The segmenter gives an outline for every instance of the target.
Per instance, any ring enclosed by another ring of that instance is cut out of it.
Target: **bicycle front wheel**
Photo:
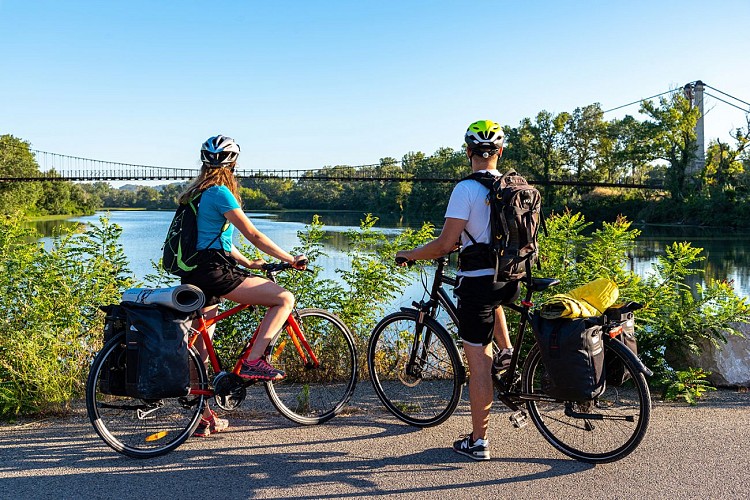
[[[124,389],[124,374],[126,370],[126,353],[125,334],[121,333],[109,341],[95,358],[91,366],[86,387],[87,414],[96,432],[108,446],[120,453],[135,458],[152,458],[172,451],[189,438],[198,426],[205,402],[205,395],[193,395],[155,400],[144,400],[127,396]],[[205,368],[196,351],[192,349],[188,351],[191,374],[191,387],[207,391],[208,383]]]
[[[330,312],[318,309],[303,309],[296,312],[296,320],[318,363],[314,364],[306,350],[289,335],[286,324],[270,345],[268,359],[273,366],[286,372],[286,377],[280,381],[266,382],[266,390],[272,403],[281,414],[299,424],[312,425],[326,422],[341,412],[352,396],[357,382],[357,368],[355,344],[351,334],[343,322]],[[298,348],[308,360],[304,360]]]
[[[644,438],[650,420],[651,408],[650,392],[644,375],[626,355],[626,347],[620,342],[605,340],[604,349],[622,362],[631,379],[619,387],[607,386],[602,394],[595,399],[582,402],[556,401],[548,400],[527,402],[530,418],[546,440],[561,452],[577,460],[590,463],[606,463],[622,459],[634,450]],[[548,375],[542,363],[539,348],[535,345],[530,352],[524,365],[523,376],[523,391],[528,394],[544,397],[545,379]]]
[[[417,312],[402,311],[387,316],[374,329],[369,340],[367,358],[369,374],[374,388],[379,398],[390,412],[404,422],[417,427],[426,427],[440,424],[453,413],[461,398],[464,380],[464,369],[456,347],[447,331],[432,318],[426,317],[421,329],[417,331]]]

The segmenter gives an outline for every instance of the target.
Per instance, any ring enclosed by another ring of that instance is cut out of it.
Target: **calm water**
[[[718,233],[714,231],[674,227],[664,228],[645,227],[637,240],[637,247],[631,259],[631,268],[642,276],[649,272],[658,255],[663,254],[665,246],[677,241],[690,241],[694,246],[704,248],[706,277],[734,280],[735,289],[743,296],[750,297],[750,233]],[[158,211],[114,211],[109,213],[110,220],[123,228],[121,241],[135,276],[140,279],[152,271],[151,262],[159,260],[164,236],[174,212]],[[360,213],[337,213],[321,215],[328,237],[325,251],[329,256],[312,264],[324,269],[325,277],[336,279],[335,269],[349,269],[349,263],[345,254],[346,242],[345,232],[359,227]],[[276,213],[247,213],[255,225],[283,248],[291,251],[299,243],[297,232],[304,229],[311,221],[313,212],[280,212]],[[409,226],[418,227],[422,221],[404,221],[387,216],[381,218],[377,226],[383,232],[394,234]],[[39,230],[45,234],[50,234],[53,225],[61,223],[57,221],[39,226]],[[98,222],[98,215],[78,218],[72,220],[87,223]],[[409,292],[416,295],[421,289],[421,285],[415,284]]]

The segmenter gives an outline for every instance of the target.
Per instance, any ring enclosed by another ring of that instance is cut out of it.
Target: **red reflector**
[[[623,329],[622,326],[619,326],[609,331],[608,333],[610,337],[610,338],[614,338],[622,333]]]

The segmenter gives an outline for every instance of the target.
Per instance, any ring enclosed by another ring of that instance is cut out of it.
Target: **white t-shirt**
[[[489,190],[477,181],[465,181],[457,183],[453,190],[446,210],[445,217],[458,219],[467,221],[465,229],[469,232],[477,243],[489,243],[491,235],[490,224],[490,208],[487,196]],[[490,275],[494,275],[494,269],[487,268],[469,271],[458,271],[457,275],[470,277]],[[461,232],[461,244],[465,248],[473,244],[464,231]],[[496,170],[482,170],[478,172],[489,172],[493,175],[498,176],[502,175]]]

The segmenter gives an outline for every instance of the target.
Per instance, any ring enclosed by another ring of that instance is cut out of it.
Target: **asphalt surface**
[[[0,499],[128,498],[324,498],[391,496],[398,498],[692,498],[709,499],[750,498],[750,393],[730,390],[718,391],[694,408],[682,403],[654,402],[651,425],[641,446],[631,455],[616,463],[595,466],[570,460],[547,444],[532,424],[517,431],[508,422],[509,412],[496,407],[491,419],[491,462],[475,462],[454,453],[449,445],[470,427],[466,394],[456,413],[440,426],[419,430],[401,423],[379,406],[367,381],[360,382],[350,412],[321,426],[299,427],[277,414],[262,392],[252,393],[239,411],[229,415],[231,426],[228,431],[205,439],[192,438],[175,451],[157,459],[135,460],[116,454],[98,438],[79,404],[70,417],[0,424]]]

